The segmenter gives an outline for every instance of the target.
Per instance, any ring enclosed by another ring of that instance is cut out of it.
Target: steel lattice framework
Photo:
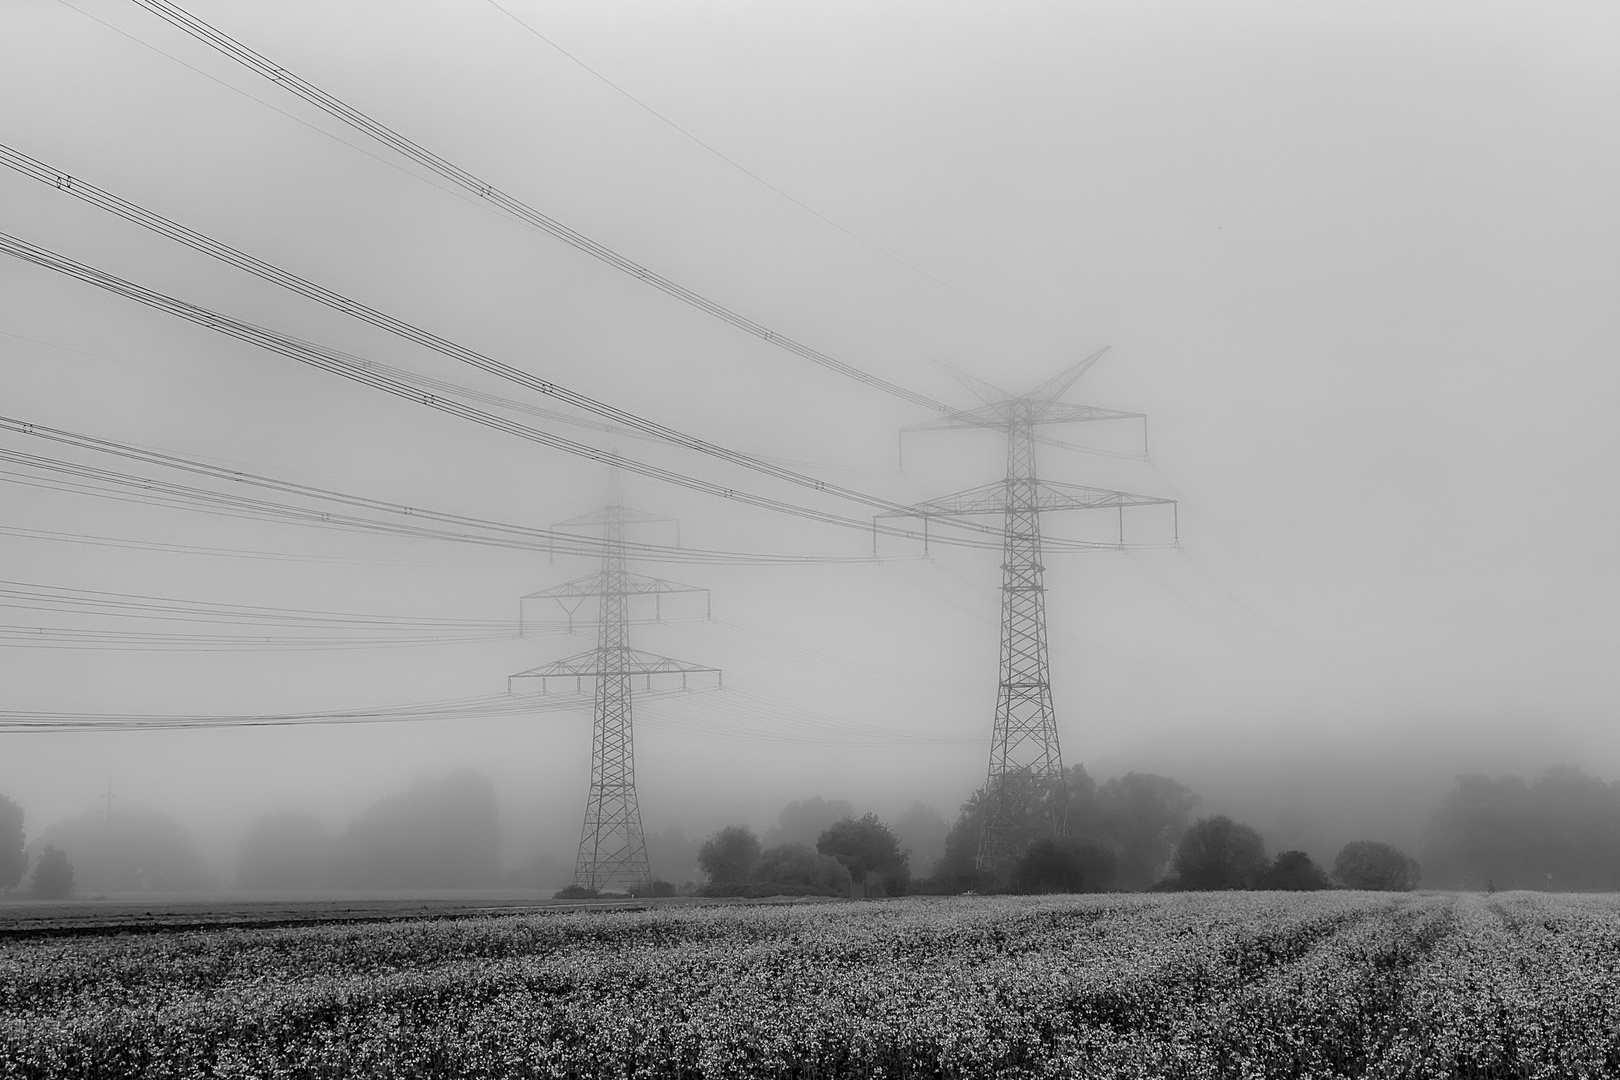
[[[1174,505],[1174,500],[1040,480],[1036,474],[1036,428],[1047,424],[1144,418],[1142,414],[1067,404],[1056,400],[1105,353],[1105,349],[1077,363],[1028,393],[1016,397],[964,374],[952,371],[984,404],[906,429],[910,431],[973,428],[1001,430],[1007,439],[1006,476],[1001,482],[978,487],[910,508],[909,515],[925,518],[997,513],[1004,518],[999,679],[986,787],[987,808],[977,856],[979,868],[1002,872],[1037,836],[1064,834],[1067,801],[1058,728],[1053,705],[1048,654],[1041,513],[1054,510],[1118,508],[1120,515],[1131,506]]]
[[[629,646],[630,596],[703,590],[631,574],[626,567],[624,536],[627,519],[656,520],[629,510],[615,501],[596,514],[564,522],[563,526],[599,526],[605,547],[600,573],[525,598],[551,597],[566,605],[591,597],[599,599],[598,641],[595,650],[516,674],[511,679],[536,679],[546,692],[558,681],[580,691],[586,678],[594,681],[594,720],[591,779],[576,862],[574,884],[595,890],[644,888],[652,879],[636,790],[633,736],[633,690],[639,685],[651,690],[655,679],[664,682],[677,677],[682,688],[693,673],[719,677],[719,670],[635,651]]]

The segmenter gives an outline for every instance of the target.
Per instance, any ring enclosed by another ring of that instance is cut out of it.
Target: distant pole
[[[104,823],[101,858],[102,896],[106,898],[110,891],[110,867],[112,847],[112,808],[113,796],[112,783],[109,776],[104,797]]]
[[[633,688],[636,677],[680,676],[683,690],[689,673],[719,674],[718,670],[636,651],[629,646],[630,596],[651,594],[655,601],[665,593],[708,591],[628,572],[624,543],[627,522],[667,521],[628,509],[619,501],[616,482],[608,504],[596,513],[558,524],[562,526],[587,526],[598,531],[604,545],[600,573],[528,596],[524,599],[549,598],[566,605],[596,596],[600,605],[597,646],[592,651],[513,675],[512,680],[539,679],[543,690],[553,678],[577,687],[587,678],[592,678],[594,714],[591,775],[574,874],[575,885],[599,891],[615,888],[637,889],[649,885],[652,879],[635,782],[633,722]]]
[[[986,810],[975,861],[981,870],[1005,872],[1034,839],[1063,835],[1066,829],[1067,800],[1057,722],[1053,704],[1048,653],[1041,516],[1046,511],[1113,508],[1120,512],[1131,506],[1174,505],[1174,500],[1040,480],[1035,461],[1036,427],[1047,424],[1146,418],[1141,414],[1063,403],[1059,397],[1105,353],[1106,348],[1079,361],[1024,395],[1015,396],[956,370],[946,369],[983,403],[906,429],[910,431],[974,428],[999,431],[1006,437],[1006,470],[1003,480],[908,508],[901,516],[947,519],[997,513],[1003,520],[1000,650],[995,712],[985,789]],[[1121,523],[1119,547],[1126,547]]]
[[[637,887],[651,881],[634,773],[631,671],[627,663],[629,633],[628,586],[624,552],[624,508],[615,501],[604,509],[604,550],[602,566],[598,636],[591,782],[576,862],[575,882],[599,890],[615,881]]]
[[[1032,410],[1021,402],[1008,413],[999,678],[987,781],[990,805],[980,839],[977,861],[980,868],[1002,869],[1042,832],[1061,836],[1066,824],[1067,792],[1063,782],[1063,765],[1050,681],[1040,518],[1040,494],[1036,478]],[[1032,782],[1048,789],[1049,805],[1035,809],[1012,797],[1019,782]]]

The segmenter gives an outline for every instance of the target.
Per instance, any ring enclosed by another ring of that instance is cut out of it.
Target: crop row
[[[878,904],[670,909],[633,913],[549,915],[379,926],[220,931],[13,943],[0,949],[0,1076],[663,1077],[1004,1076],[1598,1076],[1613,1068],[1620,910],[1597,899],[1261,893],[1106,897],[916,899]]]

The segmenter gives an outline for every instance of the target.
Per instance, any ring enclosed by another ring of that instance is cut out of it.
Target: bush
[[[760,854],[760,842],[751,829],[744,825],[732,825],[719,830],[704,841],[698,855],[699,864],[711,883],[740,882],[747,881]]]
[[[39,855],[32,878],[32,892],[38,898],[50,900],[61,900],[71,894],[74,882],[74,871],[64,852],[52,845],[46,845]]]
[[[862,882],[870,890],[868,895],[903,894],[909,882],[908,852],[902,850],[893,831],[871,812],[858,819],[845,819],[834,824],[818,837],[816,848],[821,854],[833,857],[848,870],[851,880]]]
[[[1117,863],[1113,853],[1102,847],[1077,841],[1044,838],[1034,841],[1013,868],[1010,882],[1014,891],[1025,894],[1065,892],[1070,893],[1103,891],[1111,884]]]
[[[1421,879],[1421,870],[1417,861],[1390,845],[1374,841],[1357,841],[1346,844],[1339,852],[1334,862],[1334,876],[1347,888],[1380,891],[1409,891],[1417,887]]]
[[[1223,890],[1253,888],[1267,868],[1263,841],[1256,830],[1222,815],[1197,820],[1180,839],[1172,859],[1173,887],[1192,890]]]
[[[752,881],[795,888],[812,890],[814,894],[838,895],[847,894],[851,881],[851,874],[837,859],[813,851],[805,844],[789,843],[770,848],[761,855],[752,873]]]
[[[1332,889],[1333,883],[1326,873],[1303,851],[1292,850],[1279,853],[1259,881],[1259,887],[1263,889],[1290,891],[1302,891]]]

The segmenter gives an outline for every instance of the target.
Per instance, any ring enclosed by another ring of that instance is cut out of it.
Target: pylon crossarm
[[[1026,400],[1054,401],[1065,393],[1072,385],[1104,356],[1110,351],[1111,346],[1105,346],[1055,375],[1025,395]]]
[[[940,367],[983,403],[989,404],[1009,399],[1015,396],[1000,388],[950,365],[935,361]]]
[[[1022,481],[1011,505],[1022,509],[1044,511],[1092,509],[1173,504],[1176,500],[1039,479]],[[1009,509],[1009,482],[1004,480],[983,485],[911,507],[904,512],[893,512],[879,516],[888,517],[912,516],[917,517],[1004,513]]]
[[[628,649],[614,650],[604,655],[604,650],[597,649],[514,674],[509,678],[558,678],[577,679],[629,675],[718,673],[718,668],[690,664],[674,659]]]
[[[1036,480],[1040,510],[1059,510],[1105,508],[1159,505],[1173,505],[1177,500],[1127,492],[1045,480]]]
[[[1091,406],[1019,398],[958,411],[902,429],[902,433],[973,428],[1004,430],[1016,423],[1027,423],[1037,425],[1135,419],[1144,419],[1146,414]]]
[[[568,599],[577,598],[581,599],[603,595],[603,574],[597,573],[589,576],[528,594],[524,594],[521,599],[525,600],[536,599]]]
[[[1037,404],[1031,409],[1030,422],[1037,425],[1060,423],[1073,423],[1136,419],[1146,419],[1145,413],[1109,409],[1092,406],[1050,401]]]
[[[709,589],[671,582],[626,572],[623,576],[622,585],[615,584],[610,591],[615,595],[644,595],[668,593],[707,593]],[[598,573],[572,582],[524,595],[523,599],[551,599],[582,598],[605,595],[609,590],[609,586],[604,584],[604,575]]]

